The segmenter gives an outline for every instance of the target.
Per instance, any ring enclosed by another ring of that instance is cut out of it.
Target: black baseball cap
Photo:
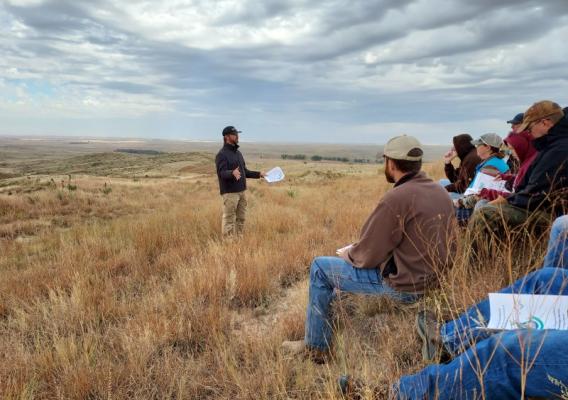
[[[222,134],[224,136],[231,134],[235,134],[236,135],[242,132],[238,130],[233,126],[228,126],[223,129]]]
[[[506,122],[509,124],[519,124],[523,122],[524,114],[525,113],[518,113],[510,120]]]

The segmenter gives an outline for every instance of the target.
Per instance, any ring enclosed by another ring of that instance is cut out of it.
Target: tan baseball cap
[[[547,100],[537,102],[530,106],[524,114],[523,121],[517,131],[521,132],[527,129],[530,124],[539,120],[558,114],[562,117],[564,114],[562,109],[557,103]]]
[[[411,136],[401,135],[390,139],[384,147],[384,155],[390,159],[412,161],[420,161],[422,158],[423,152],[421,144],[417,139]]]

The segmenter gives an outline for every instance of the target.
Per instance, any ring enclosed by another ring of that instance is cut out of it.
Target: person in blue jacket
[[[480,172],[487,173],[493,175],[500,173],[505,173],[509,171],[509,167],[504,159],[505,155],[500,151],[503,144],[503,141],[501,137],[495,133],[486,133],[470,143],[475,146],[478,155],[482,161],[476,166],[476,174],[468,187],[474,187],[476,179]]]

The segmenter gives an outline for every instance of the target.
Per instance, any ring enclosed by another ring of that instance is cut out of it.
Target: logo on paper
[[[529,321],[515,323],[516,327],[520,329],[533,329],[540,330],[544,329],[544,323],[540,318],[536,317],[533,316]]]

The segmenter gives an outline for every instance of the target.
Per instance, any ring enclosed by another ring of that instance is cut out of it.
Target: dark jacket
[[[566,200],[568,187],[568,115],[562,119],[551,128],[547,134],[532,141],[534,146],[539,153],[529,168],[516,193],[507,198],[510,205],[532,211],[538,209],[555,212],[560,210],[551,210],[556,201]]]
[[[472,138],[469,134],[462,134],[454,137],[453,140],[454,147],[460,160],[460,165],[457,169],[451,163],[445,164],[445,173],[451,184],[445,187],[448,192],[452,192],[463,193],[469,185],[475,174],[475,167],[482,161],[477,154],[475,147],[471,144]]]
[[[235,145],[225,144],[216,155],[216,167],[220,190],[220,194],[241,192],[246,190],[246,178],[251,178],[258,179],[261,177],[259,171],[251,171],[247,169],[242,153],[238,150],[239,146]],[[238,167],[241,173],[241,178],[237,181],[231,172]]]

